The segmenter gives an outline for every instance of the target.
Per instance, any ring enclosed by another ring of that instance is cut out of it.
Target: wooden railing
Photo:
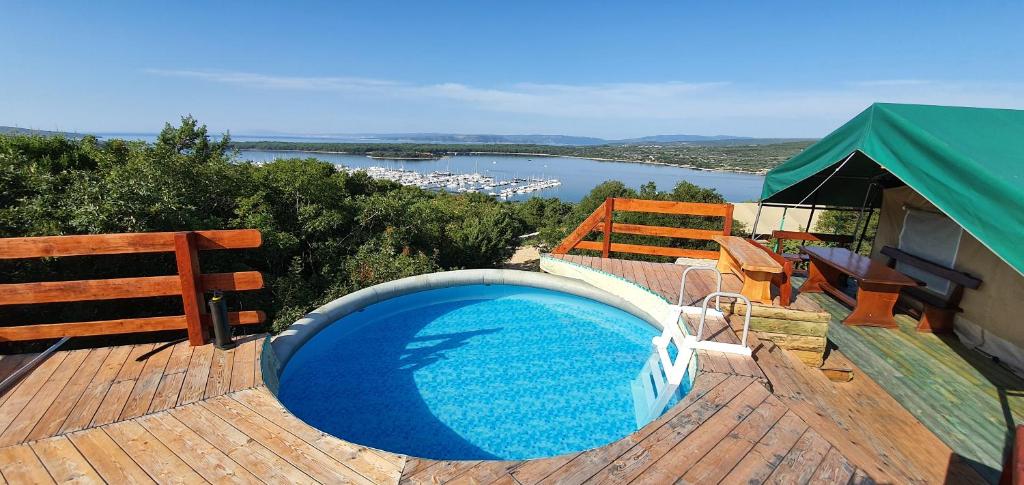
[[[608,198],[551,252],[555,254],[564,254],[573,249],[579,249],[600,251],[603,258],[608,258],[611,252],[677,257],[683,257],[707,259],[717,259],[719,253],[715,251],[632,244],[613,243],[610,236],[614,233],[702,240],[710,240],[717,235],[727,235],[731,234],[733,208],[732,204],[716,204],[617,198]],[[615,211],[628,212],[639,212],[693,216],[719,217],[724,218],[722,230],[714,230],[616,223],[613,219]],[[603,234],[603,239],[599,241],[583,241],[592,232],[599,229]]]
[[[206,250],[258,248],[262,243],[259,230],[226,230],[33,237],[0,239],[0,260],[32,258],[174,252],[177,268],[177,275],[70,281],[0,284],[0,305],[16,305],[111,300],[133,298],[181,296],[184,315],[165,316],[82,322],[5,326],[0,326],[0,341],[17,341],[79,336],[88,336],[185,329],[191,345],[203,345],[208,337],[209,317],[205,308],[204,292],[216,291],[243,291],[263,288],[263,276],[256,271],[225,273],[201,274],[197,252]],[[240,311],[227,314],[232,325],[257,324],[266,320],[262,311]]]

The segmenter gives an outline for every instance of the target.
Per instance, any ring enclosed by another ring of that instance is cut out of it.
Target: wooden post
[[[728,203],[724,217],[723,230],[723,235],[727,236],[731,235],[732,226],[733,222],[733,212],[734,206]],[[760,214],[760,206],[759,210],[758,214]],[[756,224],[755,229],[756,231]]]
[[[207,340],[207,330],[203,324],[202,316],[205,312],[203,302],[201,277],[196,240],[196,234],[192,232],[179,232],[174,234],[174,241],[175,255],[181,287],[181,293],[186,321],[189,341],[192,346],[204,345]]]
[[[609,258],[611,242],[614,199],[608,196],[604,204],[604,224],[603,229],[604,237],[602,249],[602,258]]]

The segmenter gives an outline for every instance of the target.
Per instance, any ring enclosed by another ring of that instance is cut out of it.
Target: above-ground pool
[[[280,376],[278,397],[289,410],[309,424],[335,436],[359,444],[418,457],[455,460],[488,459],[512,460],[545,457],[597,447],[623,438],[638,429],[630,384],[651,354],[651,339],[661,332],[637,316],[609,305],[569,293],[527,286],[470,284],[414,292],[369,305],[325,326],[292,354]]]

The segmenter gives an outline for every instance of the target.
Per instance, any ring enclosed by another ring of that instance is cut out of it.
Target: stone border
[[[380,284],[351,293],[324,305],[309,313],[269,340],[265,345],[260,364],[268,388],[276,395],[278,390],[278,381],[281,372],[298,349],[322,330],[347,315],[384,300],[422,291],[459,286],[481,284],[504,284],[524,286],[563,292],[597,301],[622,310],[639,317],[657,329],[662,330],[660,318],[668,308],[657,308],[656,303],[664,307],[668,303],[648,290],[642,293],[647,297],[635,301],[638,296],[634,291],[644,291],[634,284],[631,292],[619,293],[617,288],[608,288],[571,275],[562,276],[543,273],[501,269],[476,269],[432,273],[414,276]]]

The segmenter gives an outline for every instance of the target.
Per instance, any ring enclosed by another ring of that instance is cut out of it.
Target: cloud
[[[185,78],[249,89],[318,92],[337,97],[337,102],[377,103],[382,106],[409,102],[437,110],[463,109],[534,120],[539,127],[542,119],[568,126],[575,122],[612,127],[630,123],[659,124],[669,131],[674,126],[731,126],[739,121],[766,133],[784,134],[786,127],[800,127],[801,135],[821,135],[876,101],[1017,108],[1024,108],[1024,84],[968,81],[947,81],[912,79],[892,79],[849,81],[823,87],[782,89],[753,83],[681,81],[575,84],[518,83],[493,86],[478,86],[457,82],[426,84],[356,77],[287,76],[227,71],[150,69],[145,72],[155,76]],[[821,126],[820,133],[806,133],[807,126]],[[331,105],[331,99],[325,97],[319,104]],[[481,114],[477,119],[484,120],[488,116]]]

